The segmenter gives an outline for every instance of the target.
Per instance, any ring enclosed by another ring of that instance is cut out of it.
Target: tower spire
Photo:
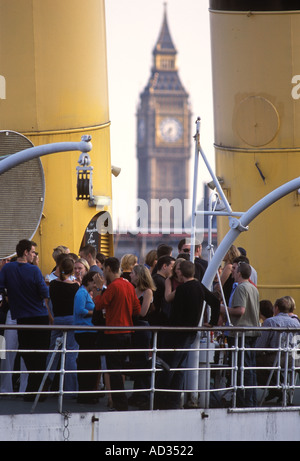
[[[167,2],[164,2],[164,14],[162,27],[160,32],[159,37],[154,50],[154,54],[159,53],[177,54],[177,52],[172,40],[168,24],[167,13]]]
[[[167,11],[167,2],[164,2],[163,6],[164,4],[164,17],[166,17]]]

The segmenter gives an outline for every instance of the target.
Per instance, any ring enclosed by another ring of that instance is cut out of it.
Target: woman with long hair
[[[140,264],[133,267],[130,275],[131,281],[135,287],[136,294],[141,304],[141,310],[139,318],[133,322],[138,326],[149,326],[149,322],[147,320],[148,316],[151,312],[151,307],[153,300],[153,293],[156,289],[149,270],[146,266]],[[132,364],[137,368],[146,368],[149,357],[149,352],[151,345],[151,332],[146,330],[135,331],[132,336],[132,347],[138,349],[145,349],[145,352],[133,353],[132,356]],[[149,407],[149,392],[134,392],[128,400],[129,405],[137,406],[141,409],[145,409]],[[142,389],[150,387],[150,377],[149,373],[137,373],[134,377],[134,389]]]
[[[157,262],[157,250],[153,249],[148,252],[145,257],[145,263],[144,261],[145,266],[149,269],[150,273],[151,274]]]
[[[73,311],[74,299],[79,287],[77,283],[72,280],[72,276],[74,272],[74,262],[71,258],[67,257],[60,262],[58,269],[58,278],[50,282],[49,291],[52,305],[54,321],[54,325],[74,325]],[[78,346],[73,331],[69,331],[67,334],[66,343],[67,350],[73,352],[67,352],[65,360],[65,369],[69,371],[74,370],[74,373],[66,373],[64,381],[64,390],[76,394],[78,389],[76,368],[77,369],[76,363],[77,355]],[[50,350],[54,350],[57,338],[62,337],[62,331],[58,330],[53,330],[51,333]],[[56,353],[52,367],[52,371],[56,369],[61,354]],[[54,380],[52,372],[49,377],[50,381]],[[48,357],[48,361],[50,360],[51,352]]]
[[[153,301],[153,293],[156,289],[155,285],[152,278],[149,269],[145,266],[140,264],[134,266],[130,275],[131,281],[135,287],[136,294],[141,304],[141,308],[140,317],[146,320],[149,309]]]

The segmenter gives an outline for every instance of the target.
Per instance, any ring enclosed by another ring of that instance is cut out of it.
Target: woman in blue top
[[[77,359],[78,382],[79,390],[77,402],[82,403],[96,403],[98,400],[94,394],[85,393],[85,391],[96,391],[98,374],[100,369],[100,356],[99,352],[80,352],[83,350],[90,350],[97,349],[96,341],[97,337],[97,331],[79,330],[75,332],[75,337],[79,347],[79,351]],[[93,277],[97,272],[89,272],[88,274],[84,275],[81,286],[76,293],[74,300],[74,324],[82,326],[93,326],[92,321],[93,312],[95,305],[90,294],[95,288]],[[81,370],[97,370],[90,373],[80,373]]]

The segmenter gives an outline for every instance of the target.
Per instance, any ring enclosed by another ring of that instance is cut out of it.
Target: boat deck
[[[59,400],[57,395],[48,395],[45,401],[39,401],[32,410],[34,402],[26,402],[20,394],[15,396],[0,396],[0,415],[24,415],[32,413],[35,414],[51,414],[60,413],[59,406]],[[98,413],[109,412],[117,412],[109,407],[107,395],[103,392],[97,403],[90,404],[78,403],[76,398],[63,398],[62,413],[85,413],[94,412]],[[292,403],[288,405],[289,408],[296,407],[300,408],[300,389],[296,389],[293,396]],[[273,400],[263,403],[263,408],[272,408],[276,407],[280,408],[282,404],[277,402],[277,398],[273,399]],[[129,391],[127,395],[130,396],[130,390],[132,382],[128,380],[126,387]],[[128,411],[139,411],[139,408],[129,405]],[[258,397],[262,396],[262,390],[258,390]],[[220,407],[211,403],[210,407],[213,408]]]

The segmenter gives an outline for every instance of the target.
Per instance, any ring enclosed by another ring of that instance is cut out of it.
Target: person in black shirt
[[[165,294],[165,282],[168,277],[171,276],[173,267],[175,262],[174,258],[168,255],[159,257],[157,264],[157,271],[152,277],[156,287],[156,291],[154,293],[153,303],[154,305],[154,310],[149,318],[149,322],[151,325],[160,326],[165,325],[167,320],[167,314],[164,310],[164,307],[166,307]]]
[[[210,326],[217,325],[220,309],[220,302],[204,285],[194,278],[195,268],[194,263],[187,261],[180,262],[180,271],[184,281],[183,285],[178,286],[176,290],[175,297],[170,317],[169,326],[180,327],[195,327],[199,325],[204,301],[211,307],[211,320],[204,326]],[[161,358],[168,363],[171,369],[175,368],[177,371],[169,371],[163,370],[158,374],[156,387],[159,389],[183,389],[184,379],[184,372],[179,369],[184,368],[188,355],[188,351],[173,351],[160,353]],[[193,343],[196,337],[196,331],[166,331],[164,335],[162,343],[164,349],[189,349]],[[156,394],[155,407],[161,409],[180,408],[180,392],[169,393],[159,392]]]
[[[76,293],[79,288],[79,284],[71,279],[74,272],[74,261],[68,256],[62,260],[58,268],[59,276],[58,278],[50,282],[49,291],[52,304],[54,319],[54,325],[73,325],[74,323],[73,311],[74,299]],[[75,395],[78,389],[77,376],[76,372],[77,368],[76,364],[77,354],[76,352],[67,352],[65,360],[65,369],[69,371],[74,371],[74,373],[68,373],[65,375],[64,386],[64,391],[72,391]],[[67,350],[78,350],[78,345],[75,339],[74,331],[69,331],[67,334],[66,345]],[[51,334],[50,351],[54,349],[57,338],[62,337],[62,331],[58,330],[52,330]],[[56,354],[52,366],[52,370],[56,369],[61,354]],[[48,381],[49,385],[54,379],[54,374],[50,373]],[[52,353],[50,352],[47,361],[49,363]]]
[[[201,282],[208,265],[208,262],[204,259],[202,257],[202,245],[200,242],[196,241],[195,243],[194,252],[195,259],[194,260],[195,268],[195,272],[194,277]],[[183,238],[178,244],[178,251],[180,255],[180,257],[182,253],[187,254],[190,260],[191,245],[190,240],[192,239],[187,239]]]

